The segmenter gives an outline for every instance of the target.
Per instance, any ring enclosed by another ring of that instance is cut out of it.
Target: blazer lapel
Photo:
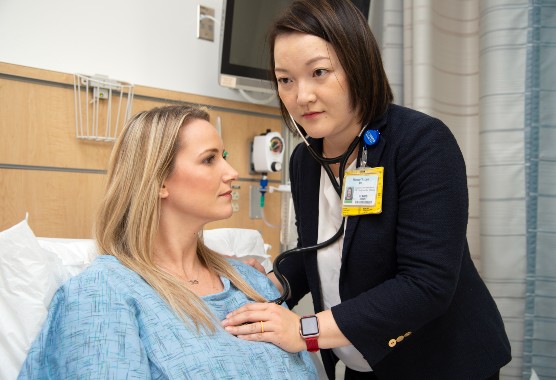
[[[342,251],[342,265],[340,273],[340,282],[342,282],[345,270],[345,265],[343,265],[346,261],[350,252],[361,216],[347,217],[346,223],[347,223],[344,237],[344,241]],[[376,144],[368,148],[367,153],[367,167],[375,167],[380,166],[380,162],[387,142],[385,137],[381,134],[380,138]],[[380,124],[376,125],[376,129],[380,129],[385,127],[386,120],[385,116],[379,120]],[[360,147],[360,155],[361,153],[362,146]],[[375,127],[374,124],[371,128]]]

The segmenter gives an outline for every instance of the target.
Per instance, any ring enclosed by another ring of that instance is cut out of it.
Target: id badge
[[[342,193],[342,216],[351,216],[371,214],[378,214],[382,212],[382,196],[384,167],[375,167],[373,168],[364,168],[345,172]]]

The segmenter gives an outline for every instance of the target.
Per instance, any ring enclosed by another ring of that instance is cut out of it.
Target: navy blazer
[[[373,128],[381,131],[378,143],[368,149],[368,166],[384,166],[382,214],[349,217],[345,231],[339,289],[342,302],[331,310],[341,331],[363,355],[380,379],[448,379],[453,380],[487,379],[511,360],[510,346],[500,314],[494,301],[472,262],[466,238],[468,215],[467,179],[464,159],[453,135],[441,121],[411,109],[391,105],[386,115],[375,122]],[[317,244],[318,230],[320,167],[303,143],[296,147],[290,159],[290,175],[300,247]],[[290,256],[279,266],[292,288],[292,295],[288,303],[291,308],[310,290],[316,313],[323,310],[316,251]],[[322,357],[328,377],[333,380],[336,358],[331,350],[322,350]],[[311,144],[318,152],[322,151],[322,140],[310,139]]]

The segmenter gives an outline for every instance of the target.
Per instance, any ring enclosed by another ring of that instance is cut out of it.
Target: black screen
[[[270,80],[268,49],[266,38],[269,28],[274,20],[293,0],[227,0],[226,5],[224,30],[222,44],[220,74],[255,79],[263,81]],[[368,19],[370,0],[351,0],[360,9],[366,18]]]

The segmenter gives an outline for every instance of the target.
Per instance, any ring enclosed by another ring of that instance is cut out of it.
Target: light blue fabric
[[[556,379],[556,187],[556,110],[554,106],[556,101],[556,81],[554,73],[554,65],[556,61],[556,5],[554,0],[529,0],[529,23],[528,27],[525,105],[525,157],[526,179],[527,263],[523,356],[523,379],[530,379],[534,370],[540,379]]]
[[[134,272],[125,267],[114,256],[99,256],[87,270],[65,283],[54,296],[45,325],[32,346],[18,378],[25,379],[212,379],[317,379],[316,371],[308,353],[289,354],[271,343],[243,341],[231,335],[218,326],[217,331],[213,334],[187,327],[166,304],[156,291]],[[222,278],[225,291],[202,298],[221,321],[227,313],[251,301],[231,284],[228,279]],[[229,260],[239,273],[263,296],[272,299],[279,295],[277,290],[267,278],[254,269],[235,260]]]

